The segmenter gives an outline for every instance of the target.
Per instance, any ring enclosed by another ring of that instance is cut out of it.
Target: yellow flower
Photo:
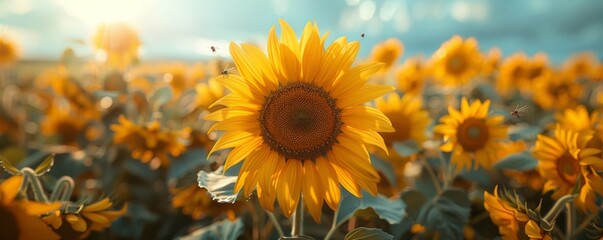
[[[473,165],[477,170],[478,166],[489,168],[498,158],[497,150],[503,145],[501,141],[507,139],[507,127],[503,124],[504,116],[488,114],[490,103],[490,99],[483,102],[476,100],[470,105],[465,97],[461,102],[460,112],[449,105],[448,110],[449,114],[440,119],[441,124],[434,128],[434,132],[443,135],[445,142],[441,147],[441,151],[452,152],[451,163],[457,166],[456,170],[459,171],[465,169],[469,170]]]
[[[434,54],[432,58],[434,69],[433,68],[435,78],[445,85],[456,86],[466,85],[470,80],[478,74],[482,63],[482,58],[477,41],[473,38],[469,38],[465,40],[456,35],[443,44]]]
[[[108,198],[103,199],[91,204],[84,205],[81,210],[75,213],[63,213],[60,211],[56,211],[42,218],[43,221],[54,229],[57,234],[66,239],[85,239],[93,231],[101,231],[110,227],[113,221],[127,213],[127,205],[125,205],[119,210],[110,210],[114,203]],[[65,222],[70,224],[62,224]]]
[[[597,76],[598,67],[599,63],[595,54],[590,52],[585,52],[583,53],[576,54],[571,57],[567,59],[563,66],[565,71],[569,73],[572,77],[580,79],[581,78],[591,79],[595,79]]]
[[[396,80],[398,89],[406,94],[414,96],[421,96],[423,92],[427,78],[429,78],[430,70],[426,64],[421,62],[420,58],[411,58],[406,60],[399,70],[396,73]]]
[[[88,121],[84,118],[79,117],[72,114],[67,110],[55,106],[51,108],[51,109],[45,119],[41,124],[41,131],[42,135],[47,136],[58,136],[59,143],[65,145],[77,146],[78,137],[82,134],[86,125]]]
[[[565,129],[577,132],[579,133],[579,146],[584,147],[587,142],[593,134],[595,129],[596,124],[599,119],[599,114],[596,110],[590,114],[584,105],[579,105],[577,107],[571,108],[566,109],[562,112],[555,115],[556,120],[558,125]]]
[[[226,94],[224,87],[220,84],[214,79],[211,79],[206,82],[199,83],[195,88],[197,94],[196,97],[197,106],[202,109],[213,111],[219,109],[219,106],[213,106],[211,105]]]
[[[171,203],[174,208],[181,208],[183,214],[190,215],[193,219],[198,220],[204,217],[210,216],[215,217],[219,216],[221,214],[226,214],[227,218],[232,221],[236,218],[236,214],[243,206],[240,202],[230,203],[219,203],[211,199],[211,197],[205,188],[200,188],[195,183],[189,186],[180,188],[174,188],[170,190],[173,196]]]
[[[70,77],[68,72],[64,65],[56,68],[47,70],[41,78],[40,82],[49,82],[56,94],[63,97],[68,101],[71,108],[85,117],[92,118],[96,118],[100,116],[100,113],[96,107],[94,98],[74,79]]]
[[[117,144],[126,144],[128,148],[132,153],[132,157],[146,163],[150,162],[155,159],[160,160],[160,166],[166,167],[170,165],[170,160],[168,154],[175,157],[179,156],[186,149],[186,145],[181,140],[188,137],[189,133],[189,129],[185,129],[178,131],[170,131],[162,130],[159,122],[154,121],[146,125],[137,125],[131,122],[125,117],[122,114],[119,118],[119,124],[112,125],[111,128],[115,133],[113,141]]]
[[[494,190],[494,195],[484,191],[484,207],[489,213],[491,219],[499,228],[499,232],[502,236],[502,240],[519,240],[521,236],[525,234],[520,227],[530,221],[528,215],[511,206],[509,203],[499,197],[498,192],[498,186],[496,186]]]
[[[396,131],[394,132],[385,132],[381,134],[387,147],[391,149],[394,142],[402,142],[408,140],[413,140],[420,146],[427,138],[427,126],[431,124],[432,120],[426,110],[422,109],[422,100],[405,94],[402,98],[397,93],[393,93],[385,97],[376,98],[376,107],[388,117],[391,121],[392,125]]]
[[[540,229],[539,225],[534,221],[533,220],[529,220],[526,225],[525,228],[525,233],[529,238],[531,240],[552,240],[551,235],[544,231],[545,230]]]
[[[403,53],[404,49],[404,46],[400,40],[396,38],[390,38],[374,46],[371,53],[370,60],[376,62],[381,62],[385,64],[382,70],[384,72],[390,69],[393,65]]]
[[[132,63],[138,56],[138,51],[141,43],[135,30],[130,26],[125,23],[112,23],[110,24],[103,24],[99,25],[92,39],[93,45],[99,54],[106,54],[106,62],[116,67],[123,69]]]
[[[14,43],[8,39],[1,36],[0,37],[0,67],[3,67],[8,65],[14,62],[18,59],[18,52],[15,43]]]
[[[583,90],[581,86],[572,75],[564,72],[553,73],[552,77],[546,78],[542,78],[534,83],[534,92],[538,94],[533,94],[533,99],[538,105],[544,109],[563,109],[574,106],[576,105],[578,100],[581,96]]]
[[[199,69],[196,70],[185,65],[181,63],[175,63],[164,66],[162,71],[163,75],[163,81],[169,84],[176,97],[180,96],[183,92],[195,86],[197,79],[196,77],[199,77],[199,73],[194,73],[198,76],[193,76],[193,70],[199,71]]]
[[[23,201],[15,199],[18,194],[21,185],[23,181],[23,177],[19,175],[10,178],[3,181],[0,185],[0,239],[19,239],[23,240],[34,239],[60,239],[55,233],[38,218],[39,215],[54,211],[60,208],[61,203],[44,204],[32,201]]]
[[[496,86],[498,91],[500,95],[507,96],[511,91],[515,91],[518,87],[519,83],[525,74],[523,74],[527,71],[528,63],[528,59],[525,54],[521,53],[515,53],[504,60],[504,61],[500,67],[499,73]]]
[[[565,195],[571,194],[576,182],[580,177],[580,194],[578,198],[574,199],[576,206],[583,211],[596,209],[594,201],[593,188],[598,194],[603,194],[603,181],[595,170],[603,170],[603,164],[601,164],[601,158],[596,155],[601,153],[598,149],[580,149],[578,145],[579,141],[579,136],[577,132],[567,130],[557,126],[553,137],[542,135],[538,135],[533,154],[539,162],[538,167],[539,172],[546,180],[543,191],[545,192],[554,191],[552,198],[557,199]]]
[[[268,38],[268,57],[256,45],[231,43],[230,50],[240,76],[233,74],[216,79],[232,92],[216,102],[227,107],[207,115],[206,120],[218,121],[209,131],[226,130],[225,134],[217,141],[210,153],[221,149],[234,148],[228,156],[224,168],[228,169],[239,162],[244,161],[234,188],[237,193],[244,187],[244,195],[248,197],[256,186],[260,204],[272,212],[275,196],[285,216],[290,217],[295,210],[302,194],[306,205],[315,221],[320,221],[323,200],[333,209],[337,208],[340,198],[339,184],[355,196],[360,197],[362,188],[373,195],[377,194],[377,184],[380,179],[376,170],[372,167],[366,145],[376,145],[387,152],[387,148],[378,132],[394,132],[389,119],[380,111],[362,104],[395,89],[393,87],[366,83],[368,78],[381,69],[383,64],[371,62],[351,67],[361,44],[357,42],[348,42],[345,37],[339,38],[324,50],[324,36],[321,38],[316,24],[307,23],[299,42],[293,30],[285,21],[281,20],[281,40],[277,39],[274,27],[270,30]]]
[[[491,75],[496,72],[499,68],[499,67],[501,60],[501,53],[500,49],[495,47],[496,48],[491,48],[488,52],[483,58],[484,59],[483,64],[481,68],[481,74],[486,76]]]

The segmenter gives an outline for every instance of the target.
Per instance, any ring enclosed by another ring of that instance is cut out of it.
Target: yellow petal
[[[0,197],[4,205],[8,205],[15,198],[19,191],[19,189],[23,181],[23,177],[22,175],[18,175],[9,178],[3,181],[0,185]]]
[[[327,204],[330,208],[334,210],[338,207],[340,199],[340,190],[339,185],[335,171],[330,163],[325,159],[321,157],[316,160],[316,168],[321,180],[322,185],[325,192],[325,200]]]
[[[276,194],[277,199],[285,217],[289,218],[294,212],[296,208],[299,201],[301,191],[302,179],[302,166],[300,160],[290,159],[286,163],[281,173],[277,182],[277,188],[278,190]]]
[[[112,206],[112,202],[108,199],[110,198],[105,198],[100,201],[96,202],[85,207],[84,206],[84,211],[89,212],[95,212],[99,211],[104,210],[111,207]]]
[[[324,192],[321,181],[316,168],[312,161],[305,161],[303,168],[304,168],[303,175],[303,184],[302,188],[303,192],[303,197],[305,204],[314,220],[318,223],[322,222],[321,221],[321,215],[324,196]]]
[[[27,214],[35,216],[48,213],[54,211],[59,210],[62,204],[60,202],[48,203],[44,203],[29,201],[27,202],[20,202],[19,205],[21,205],[25,210]]]

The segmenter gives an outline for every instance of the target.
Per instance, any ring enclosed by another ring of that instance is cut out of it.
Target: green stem
[[[295,212],[293,218],[293,222],[291,234],[292,237],[303,235],[303,196],[302,197],[301,195]]]
[[[429,163],[427,162],[426,158],[422,157],[421,156],[421,161],[427,170],[435,187],[438,194],[438,195],[442,193],[443,191],[439,181],[433,169]]]
[[[335,211],[334,213],[332,225],[329,231],[325,237],[324,240],[329,240],[335,232],[338,227],[337,222],[337,220],[339,212],[339,206]]]
[[[281,227],[273,213],[266,211],[267,214],[269,218],[273,224],[277,231],[280,237],[283,237],[284,235],[284,233]]]
[[[569,202],[565,204],[566,210],[566,231],[565,236],[566,234],[566,239],[571,238],[573,234],[574,226],[574,211],[573,206],[571,202]]]

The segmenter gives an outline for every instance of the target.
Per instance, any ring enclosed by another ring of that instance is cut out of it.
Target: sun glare
[[[139,15],[142,9],[143,4],[146,0],[130,0],[126,1],[116,0],[60,0],[59,2],[64,8],[68,14],[80,19],[86,23],[92,25],[94,25],[105,22],[133,22]]]

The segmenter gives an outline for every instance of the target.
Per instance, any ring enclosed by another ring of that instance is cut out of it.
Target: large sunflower
[[[470,106],[467,99],[462,98],[460,112],[449,105],[448,110],[449,114],[440,119],[441,124],[434,128],[434,132],[443,136],[446,142],[441,146],[441,150],[445,152],[452,152],[451,163],[457,166],[457,171],[465,169],[469,170],[473,166],[477,169],[478,165],[487,168],[498,159],[497,149],[501,148],[503,140],[507,139],[507,127],[503,124],[504,116],[496,115],[489,115],[490,99],[483,102],[475,100]]]
[[[23,180],[23,176],[15,176],[3,181],[0,185],[0,239],[60,239],[48,226],[38,218],[39,215],[60,209],[61,203],[44,204],[32,201],[24,201],[15,199],[19,193],[19,189]]]
[[[225,170],[242,161],[244,161],[234,188],[237,192],[244,188],[244,195],[248,196],[256,186],[260,202],[265,209],[272,210],[275,196],[287,218],[295,211],[302,193],[307,208],[316,221],[320,221],[323,200],[333,209],[337,208],[340,198],[339,184],[355,196],[360,197],[362,188],[374,196],[377,192],[377,184],[380,179],[376,170],[372,167],[366,145],[371,144],[388,151],[379,133],[394,131],[388,118],[375,108],[364,106],[362,104],[395,89],[390,86],[367,84],[368,78],[381,69],[383,63],[367,63],[351,67],[360,47],[359,42],[348,42],[345,37],[337,39],[325,50],[323,46],[326,35],[321,38],[316,24],[307,23],[299,42],[293,30],[286,22],[280,20],[282,32],[280,42],[273,26],[268,37],[268,57],[255,45],[231,43],[230,50],[240,76],[234,75],[218,77],[218,81],[233,92],[214,103],[227,106],[206,116],[207,120],[219,121],[209,131],[226,130],[225,134],[218,140],[210,153],[222,149],[233,148],[225,163]]]
[[[464,40],[459,36],[455,35],[448,41],[442,44],[442,46],[433,54],[434,77],[445,85],[458,86],[466,84],[474,77],[478,74],[482,63],[482,58],[477,41],[473,38],[469,38]]]
[[[603,178],[596,172],[603,169],[603,164],[601,164],[600,151],[592,148],[584,149],[579,148],[578,143],[580,142],[578,133],[564,129],[559,126],[555,129],[553,137],[542,135],[538,135],[533,154],[539,162],[538,167],[540,173],[546,180],[543,192],[554,191],[552,196],[555,200],[570,193],[580,178],[580,194],[574,201],[576,205],[582,210],[596,210],[594,199],[594,192],[603,195]]]

